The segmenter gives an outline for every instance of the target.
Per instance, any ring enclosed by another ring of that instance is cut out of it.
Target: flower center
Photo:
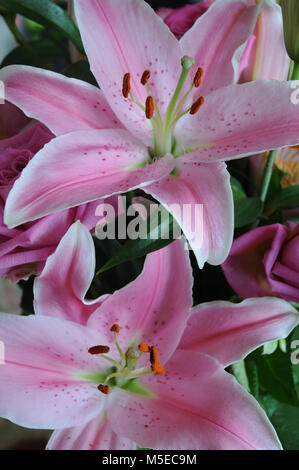
[[[119,362],[107,355],[110,350],[110,347],[106,345],[97,345],[89,348],[88,352],[93,355],[98,355],[102,358],[110,362],[113,366],[107,375],[104,382],[99,384],[97,388],[102,393],[106,395],[110,393],[112,387],[130,388],[127,385],[142,376],[150,373],[154,373],[158,375],[164,375],[165,372],[163,367],[159,361],[158,351],[156,346],[149,346],[146,342],[142,342],[137,346],[139,347],[131,346],[124,352],[122,350],[117,340],[117,335],[120,331],[120,325],[114,324],[110,329],[113,333],[114,339],[114,343],[118,351],[120,358]],[[139,359],[144,353],[149,353],[149,359],[150,367],[136,368],[137,363]]]
[[[200,66],[196,72],[192,84],[186,93],[182,95],[182,91],[188,75],[191,69],[195,64],[195,60],[185,55],[181,60],[182,70],[177,86],[166,110],[165,116],[162,116],[157,101],[153,95],[149,82],[151,75],[151,70],[144,70],[140,81],[142,85],[147,87],[148,95],[146,99],[145,104],[141,103],[135,99],[131,90],[130,73],[126,73],[123,78],[123,83],[122,92],[125,99],[130,98],[133,103],[142,109],[146,117],[149,121],[153,134],[153,148],[151,152],[153,157],[157,158],[162,157],[169,152],[175,154],[175,141],[173,137],[173,130],[175,125],[179,119],[189,112],[192,115],[196,114],[204,103],[204,97],[200,96],[195,100],[191,106],[182,110],[183,105],[194,87],[199,89],[204,71]]]

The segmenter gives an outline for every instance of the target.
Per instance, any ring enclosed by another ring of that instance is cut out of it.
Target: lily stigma
[[[142,75],[140,81],[142,85],[147,87],[148,95],[144,104],[135,99],[131,89],[131,73],[124,74],[122,92],[125,99],[130,98],[132,102],[143,110],[150,124],[153,135],[153,147],[150,152],[152,157],[159,158],[167,154],[172,153],[175,158],[179,156],[176,147],[176,142],[173,136],[173,130],[175,125],[179,119],[188,113],[195,115],[204,103],[204,96],[199,96],[194,100],[191,106],[187,106],[187,109],[181,110],[194,87],[199,88],[201,84],[202,78],[204,72],[202,67],[198,67],[191,85],[187,92],[180,98],[188,75],[191,69],[195,64],[195,59],[184,55],[181,60],[182,70],[177,86],[170,101],[164,118],[159,108],[158,100],[156,100],[154,94],[152,93],[150,80],[152,75],[150,70],[145,70]]]
[[[106,355],[110,351],[110,347],[105,345],[97,345],[89,348],[88,352],[93,355],[97,355],[113,364],[113,366],[105,378],[104,383],[100,383],[97,388],[101,392],[107,396],[110,392],[112,387],[118,387],[126,389],[132,389],[135,384],[134,381],[139,377],[152,373],[159,375],[164,375],[165,372],[163,367],[159,361],[158,350],[156,346],[149,346],[146,342],[141,342],[137,347],[133,340],[133,342],[124,353],[117,340],[117,335],[120,331],[120,327],[118,324],[114,324],[110,329],[113,334],[113,340],[120,357],[120,362]],[[143,353],[149,353],[149,360],[151,364],[151,367],[145,367],[137,369],[135,367],[139,359]],[[137,392],[138,388],[135,386],[133,391]],[[140,388],[140,392],[144,391]]]

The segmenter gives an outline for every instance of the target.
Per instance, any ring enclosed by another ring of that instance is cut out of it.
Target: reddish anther
[[[102,345],[99,345],[89,348],[88,352],[93,355],[102,354],[108,353],[110,350],[109,346]]]

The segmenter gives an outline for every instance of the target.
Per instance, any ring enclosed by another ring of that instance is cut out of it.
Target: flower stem
[[[299,63],[295,62],[294,63],[292,72],[292,76],[291,79],[294,80],[299,80]]]
[[[240,384],[241,385],[249,392],[250,390],[245,364],[244,359],[232,364],[232,369],[233,373]]]
[[[267,195],[272,174],[273,167],[276,155],[276,150],[271,150],[268,157],[265,168],[261,187],[261,191],[260,198],[263,203],[265,202]]]
[[[16,18],[16,15],[14,14],[9,13],[3,16],[3,17],[8,27],[13,35],[15,39],[18,43],[20,45],[26,45],[26,41],[19,29],[17,27],[15,22]]]

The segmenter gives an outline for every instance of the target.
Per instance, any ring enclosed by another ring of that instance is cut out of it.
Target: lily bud
[[[285,43],[288,54],[290,58],[296,62],[299,62],[299,4],[298,0],[281,0],[280,4],[282,9],[283,16],[284,32]]]

